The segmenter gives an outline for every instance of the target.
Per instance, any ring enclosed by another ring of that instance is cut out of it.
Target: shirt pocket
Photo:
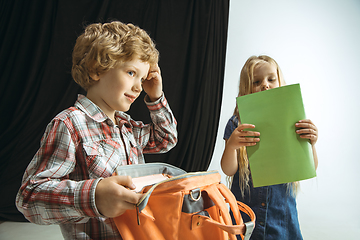
[[[112,139],[103,139],[103,140],[88,142],[83,143],[82,146],[85,153],[86,163],[88,170],[90,178],[108,177],[112,175],[118,165],[121,165],[124,160],[126,163],[126,156],[123,151],[124,147],[121,143]]]

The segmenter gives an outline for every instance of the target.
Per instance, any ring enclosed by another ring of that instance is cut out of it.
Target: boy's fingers
[[[153,72],[149,73],[147,78],[146,79],[146,80],[150,80],[154,78],[156,78],[160,75],[156,72]]]
[[[129,205],[128,206],[132,205],[137,204],[143,195],[143,194],[136,193],[133,191],[126,189],[125,188],[126,192],[125,190],[122,195],[122,200],[127,203],[125,204],[131,204]]]
[[[151,65],[149,71],[148,75],[146,79],[149,80],[153,78],[155,78],[159,76],[160,74],[160,69],[158,65],[159,64],[154,64],[156,65]]]
[[[129,176],[114,176],[114,181],[118,184],[123,186],[126,187],[133,189],[135,189],[136,186],[134,184],[131,177]]]
[[[123,202],[123,208],[126,209],[132,209],[136,207],[136,204],[132,204],[132,203],[125,202],[124,204]]]
[[[160,69],[158,63],[151,65],[149,70],[150,74],[152,72],[158,72],[160,75]]]

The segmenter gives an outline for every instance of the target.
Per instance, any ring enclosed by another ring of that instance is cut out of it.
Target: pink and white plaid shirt
[[[80,95],[75,105],[59,113],[48,125],[41,141],[41,146],[27,168],[23,177],[22,185],[16,197],[16,203],[17,207],[29,221],[39,224],[59,224],[65,239],[121,239],[118,230],[112,220],[101,215],[95,206],[95,189],[100,179],[111,176],[117,167],[122,165],[144,163],[143,153],[156,153],[167,152],[176,145],[177,141],[176,121],[164,96],[154,103],[146,102],[153,124],[146,124],[132,120],[130,116],[123,112],[116,112],[117,125],[104,114],[101,109],[84,96]]]

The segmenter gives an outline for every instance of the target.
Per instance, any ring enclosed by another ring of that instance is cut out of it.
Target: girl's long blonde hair
[[[276,66],[277,70],[277,75],[280,87],[286,85],[285,81],[284,81],[282,72],[277,62],[272,58],[268,56],[264,55],[259,56],[251,56],[245,63],[241,71],[240,76],[239,92],[238,96],[242,96],[253,93],[252,89],[254,74],[254,70],[257,65],[262,62],[266,62]],[[250,193],[250,188],[249,184],[250,176],[249,163],[246,150],[246,147],[240,147],[237,151],[237,155],[239,175],[239,186],[243,198],[246,191]],[[290,194],[290,189],[292,189],[294,194],[296,194],[298,187],[298,181],[293,183],[288,183],[288,191]],[[237,105],[234,110],[234,114],[238,121],[238,125],[241,124],[239,113]],[[232,183],[233,176],[229,176],[227,180],[230,187]]]

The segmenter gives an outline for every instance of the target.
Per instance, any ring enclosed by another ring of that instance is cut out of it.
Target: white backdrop
[[[238,90],[239,73],[248,56],[264,54],[271,56],[278,62],[283,72],[287,84],[300,83],[307,117],[313,120],[319,130],[319,138],[316,146],[319,159],[319,165],[316,178],[301,182],[301,190],[297,197],[300,225],[305,240],[332,239],[360,239],[360,207],[358,201],[360,197],[360,165],[359,161],[360,111],[360,46],[360,0],[307,0],[297,1],[275,0],[258,0],[250,1],[230,0],[230,15],[223,101],[216,146],[209,170],[218,169],[222,175],[222,181],[225,182],[225,176],[220,169],[220,161],[224,145],[223,135],[225,126],[233,111]]]

